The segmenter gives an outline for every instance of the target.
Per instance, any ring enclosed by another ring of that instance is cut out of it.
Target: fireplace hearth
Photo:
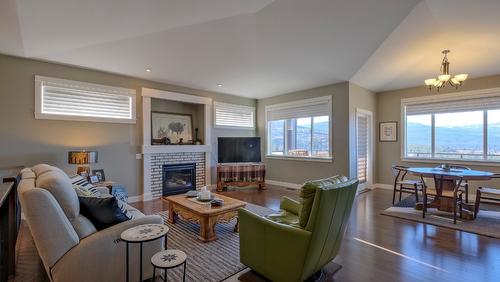
[[[182,164],[166,164],[162,166],[162,182],[163,184],[162,195],[165,196],[184,193],[191,190],[196,190],[196,163],[184,163]]]

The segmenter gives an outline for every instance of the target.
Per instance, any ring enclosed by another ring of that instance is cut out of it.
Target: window
[[[39,76],[35,76],[35,119],[42,119],[72,120],[83,121],[107,122],[124,123],[136,123],[136,118],[135,106],[136,98],[136,91],[133,89],[127,89],[60,79]]]
[[[455,93],[432,98],[433,102],[425,101],[420,98],[403,100],[402,105],[404,114],[405,140],[403,145],[404,157],[416,159],[457,160],[468,161],[500,161],[500,89],[478,92]]]
[[[301,158],[308,159],[331,159],[330,138],[331,97],[327,96],[281,104],[271,105],[266,107],[267,130],[267,153],[268,157]]]
[[[214,102],[215,127],[226,128],[255,129],[255,107],[250,107],[241,105],[231,104],[219,102]]]

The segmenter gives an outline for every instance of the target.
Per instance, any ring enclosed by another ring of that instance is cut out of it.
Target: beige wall
[[[433,166],[437,165],[436,163],[406,162],[401,162],[401,136],[402,132],[401,119],[401,99],[423,96],[436,95],[464,91],[500,87],[500,75],[466,80],[463,87],[457,90],[450,87],[443,89],[438,93],[435,91],[428,91],[425,86],[411,88],[385,92],[377,94],[377,122],[395,121],[399,122],[398,142],[377,142],[377,153],[379,157],[377,161],[377,174],[376,182],[384,184],[390,184],[393,180],[391,169],[391,164],[401,164],[409,166]],[[496,167],[481,165],[470,165],[471,168],[492,171],[500,171],[500,167]],[[493,183],[491,180],[487,185],[500,185],[500,183]],[[482,183],[472,183],[477,186]],[[377,134],[376,140],[379,140]]]
[[[80,149],[95,150],[99,151],[99,163],[95,164],[92,168],[103,168],[108,179],[113,180],[127,187],[130,196],[142,194],[142,160],[135,160],[135,154],[141,151],[141,136],[142,113],[140,91],[142,87],[152,88],[213,98],[214,100],[250,106],[255,106],[256,100],[181,87],[92,70],[8,56],[0,55],[0,167],[19,165],[29,166],[39,163],[49,163],[60,167],[70,172],[75,170],[75,167],[67,164],[67,151]],[[133,125],[108,123],[47,120],[34,120],[34,75],[39,75],[137,89],[137,123]],[[210,157],[212,166],[217,162],[216,141],[218,136],[255,136],[255,130],[241,130],[213,129],[211,143],[214,149]],[[212,169],[214,177],[215,169]]]
[[[377,101],[376,94],[353,83],[349,83],[349,140],[350,148],[349,153],[350,173],[350,177],[353,178],[357,176],[357,165],[356,148],[357,144],[356,135],[356,117],[357,109],[368,111],[372,113],[372,130],[376,130],[375,123],[376,112],[377,108],[376,105]],[[375,144],[372,144],[372,155],[373,159],[372,164],[372,183],[375,183],[375,171],[376,157]]]
[[[300,184],[308,180],[323,178],[337,174],[349,175],[349,146],[348,142],[349,130],[349,82],[336,84],[297,92],[289,93],[284,95],[258,100],[258,111],[257,115],[258,119],[258,133],[262,138],[262,148],[263,160],[266,164],[267,168],[266,178],[270,180],[285,182],[289,183]],[[265,154],[267,149],[265,139],[266,134],[265,115],[265,106],[275,104],[310,98],[325,96],[333,96],[333,140],[332,144],[333,148],[333,162],[323,162],[292,160],[265,159]]]

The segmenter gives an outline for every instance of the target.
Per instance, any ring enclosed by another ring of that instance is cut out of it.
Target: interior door
[[[357,171],[357,177],[359,181],[359,186],[360,190],[372,187],[373,181],[373,151],[372,147],[373,141],[373,137],[372,122],[373,114],[369,111],[357,109],[356,114],[356,149]]]

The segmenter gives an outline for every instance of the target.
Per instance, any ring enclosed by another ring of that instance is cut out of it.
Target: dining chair
[[[435,176],[434,180],[436,187],[434,188],[430,188],[425,185],[423,187],[423,200],[422,217],[425,218],[427,211],[429,196],[433,197],[434,200],[439,197],[452,199],[453,203],[453,223],[456,224],[457,218],[457,207],[459,212],[460,218],[463,216],[462,211],[463,203],[464,203],[463,199],[463,195],[464,191],[461,189],[463,180],[461,177],[456,177],[455,181],[457,184],[453,190],[454,191],[448,190],[443,190],[442,183],[441,179]],[[439,196],[438,190],[441,190],[441,194]]]
[[[407,175],[408,171],[408,167],[399,165],[392,165],[392,172],[394,176],[393,194],[392,203],[394,206],[395,202],[396,193],[399,192],[399,201],[401,201],[402,193],[406,193],[415,194],[416,200],[418,203],[419,201],[418,191],[422,191],[424,184],[422,180],[412,179],[404,179]]]
[[[500,204],[500,189],[498,188],[481,187],[483,186],[477,188],[476,195],[474,213],[474,218],[476,218],[478,213],[479,213],[480,205],[481,202],[486,203],[497,202],[497,200]],[[490,178],[495,179],[499,179],[500,177],[500,173],[496,173]],[[483,201],[488,199],[488,202]]]

